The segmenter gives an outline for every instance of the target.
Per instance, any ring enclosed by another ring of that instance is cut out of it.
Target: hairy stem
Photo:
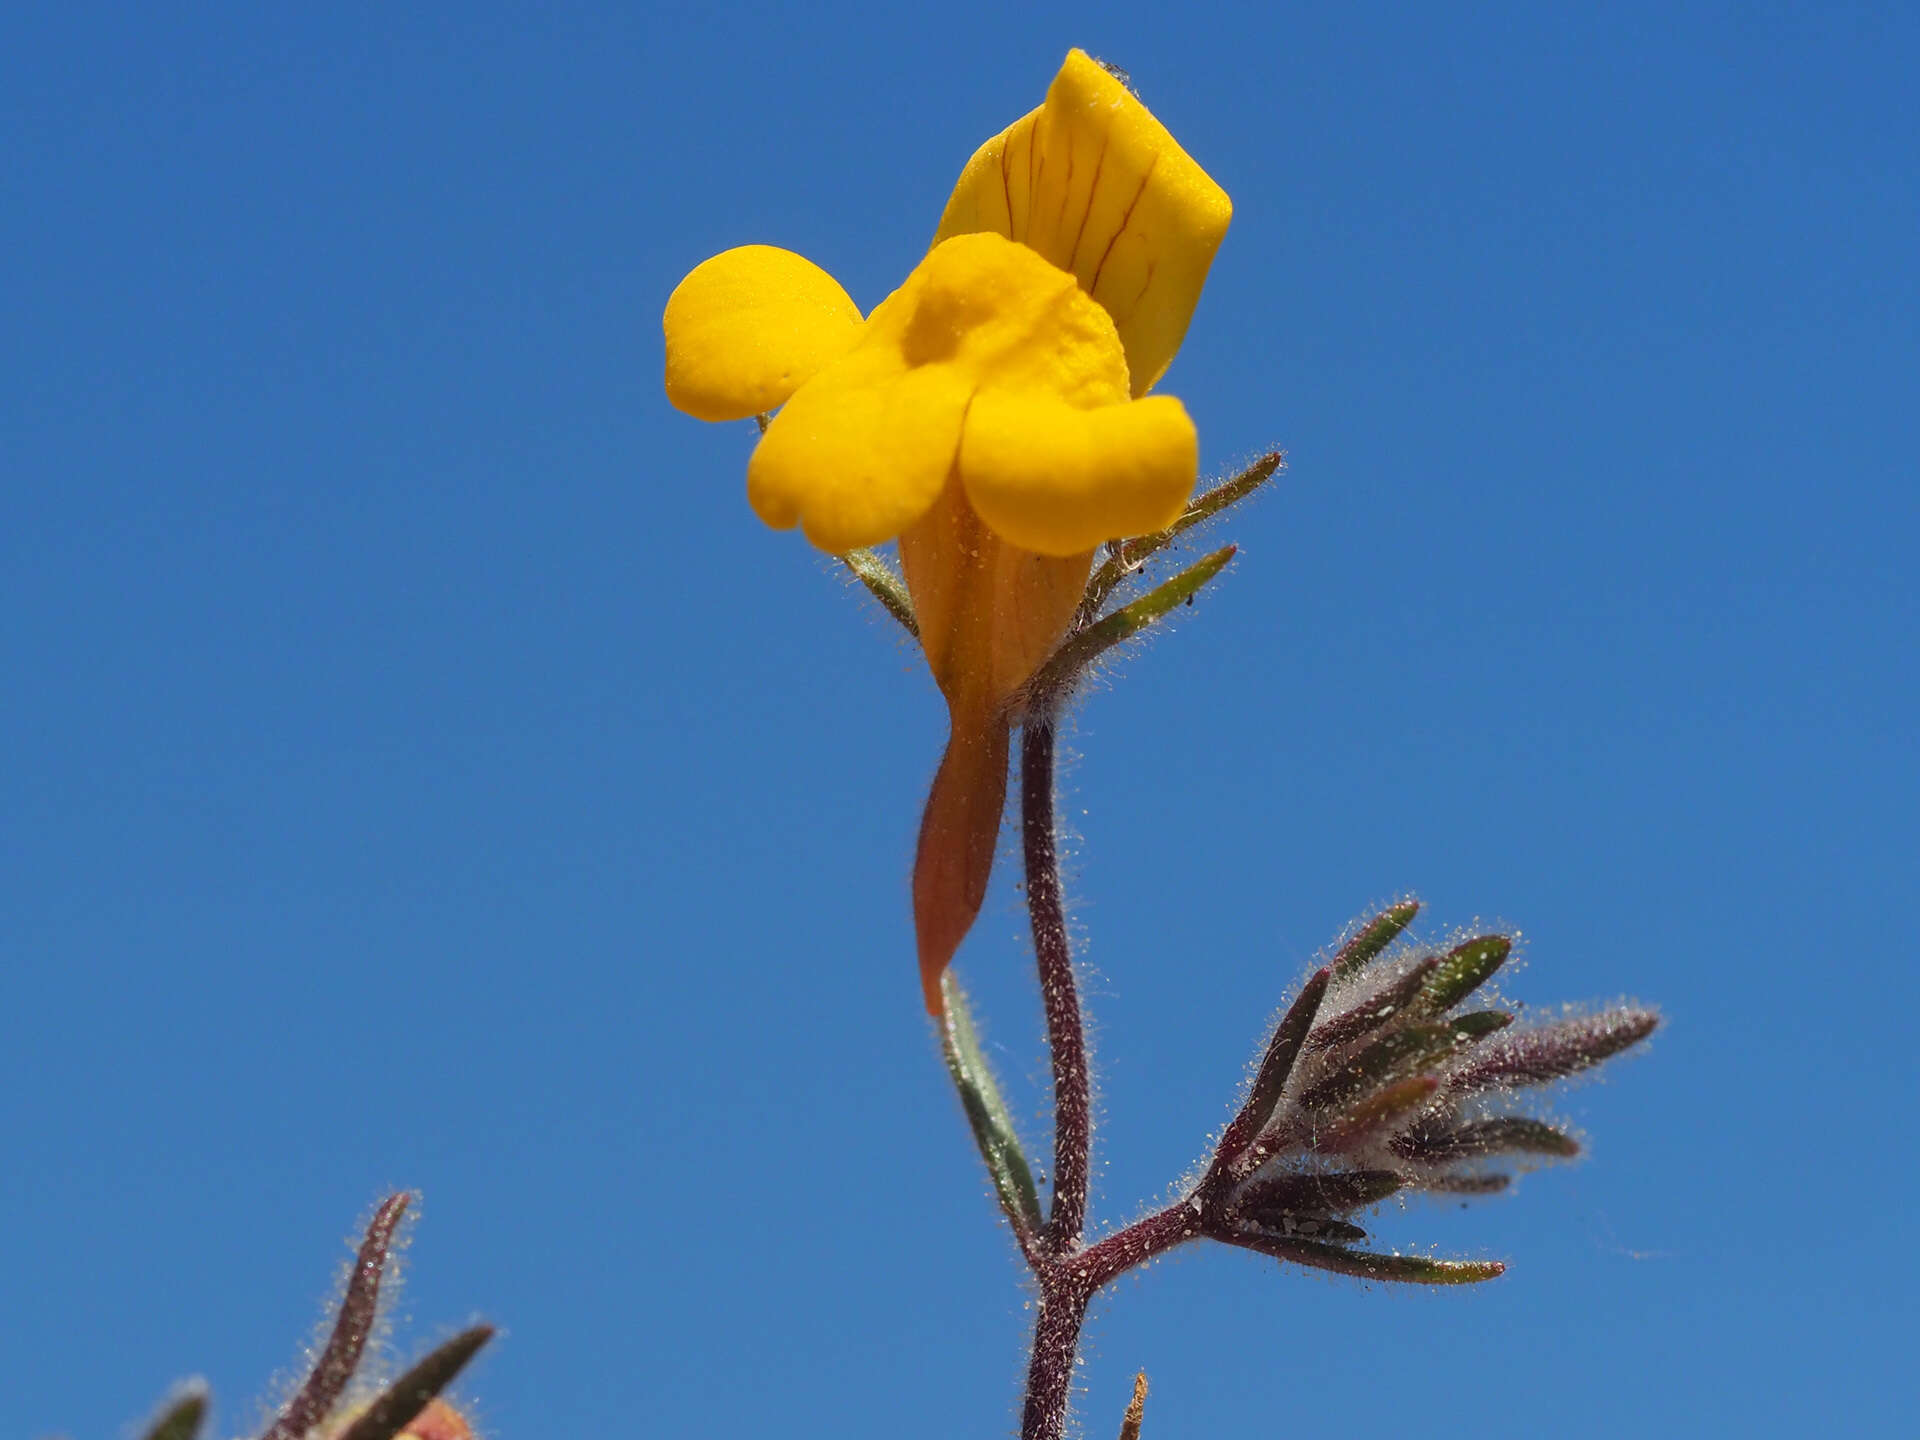
[[[1090,1291],[1096,1291],[1120,1275],[1146,1263],[1178,1245],[1206,1232],[1208,1219],[1199,1196],[1189,1196],[1105,1237],[1083,1252],[1076,1268]]]
[[[1028,904],[1045,1013],[1054,1084],[1054,1176],[1050,1217],[1037,1246],[1023,1249],[1034,1270],[1040,1293],[1022,1422],[1022,1440],[1061,1440],[1067,1423],[1081,1330],[1091,1298],[1106,1282],[1201,1232],[1204,1200],[1193,1195],[1087,1247],[1085,1243],[1090,1167],[1091,1121],[1087,1046],[1062,898],[1054,808],[1056,717],[1047,709],[1030,710],[1023,725],[1021,769],[1022,835]]]
[[[1054,1170],[1052,1204],[1045,1239],[1051,1253],[1062,1256],[1078,1249],[1083,1239],[1088,1204],[1090,1135],[1090,1091],[1086,1041],[1062,899],[1054,816],[1055,720],[1051,713],[1029,714],[1023,730],[1021,774],[1023,842],[1027,898],[1046,1019],[1054,1085]]]
[[[1022,1440],[1060,1440],[1065,1431],[1080,1333],[1092,1292],[1074,1273],[1057,1269],[1042,1282],[1021,1427]]]

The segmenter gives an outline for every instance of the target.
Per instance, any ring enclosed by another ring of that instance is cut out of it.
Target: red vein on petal
[[[1087,288],[1090,295],[1096,291],[1100,277],[1117,241],[1125,233],[1133,211],[1148,185],[1159,158],[1157,153],[1150,161],[1137,191],[1123,213],[1120,223],[1102,255]]]

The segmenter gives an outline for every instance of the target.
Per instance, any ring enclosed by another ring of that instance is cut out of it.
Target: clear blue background
[[[817,554],[753,521],[741,491],[752,426],[702,427],[661,399],[658,313],[681,273],[723,246],[774,241],[815,257],[871,306],[913,266],[971,149],[1036,103],[1070,44],[1117,62],[1238,209],[1169,390],[1197,417],[1207,472],[1284,445],[1286,480],[1218,533],[1245,548],[1226,578],[1078,713],[1066,798],[1102,1076],[1098,1216],[1127,1219],[1199,1158],[1272,1011],[1313,953],[1368,904],[1414,890],[1440,933],[1483,916],[1526,932],[1528,1001],[1638,996],[1670,1016],[1649,1053],[1561,1102],[1594,1154],[1491,1203],[1384,1211],[1382,1243],[1511,1261],[1507,1278],[1475,1292],[1405,1293],[1197,1251],[1122,1283],[1089,1332],[1087,1433],[1112,1434],[1135,1366],[1153,1376],[1147,1435],[1903,1434],[1914,1326],[1913,951],[1920,316],[1920,22],[1911,6],[1659,4],[1594,7],[851,7],[24,6],[0,23],[0,860],[1,1390],[10,1434],[117,1437],[181,1374],[210,1375],[225,1435],[253,1425],[315,1323],[351,1227],[390,1186],[425,1192],[395,1346],[403,1358],[476,1314],[505,1328],[466,1386],[489,1435],[998,1436],[1014,1426],[1025,1296],[916,998],[904,874],[944,717],[918,656]],[[1036,1138],[1044,1122],[1038,1013],[1009,866],[962,961]]]

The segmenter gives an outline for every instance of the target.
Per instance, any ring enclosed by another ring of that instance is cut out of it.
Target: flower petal
[[[951,366],[935,365],[907,370],[895,346],[865,345],[802,387],[776,416],[751,457],[748,468],[748,499],[760,519],[775,530],[799,525],[812,543],[834,555],[893,539],[934,505],[951,471],[971,387]]]
[[[899,537],[900,560],[913,600],[927,662],[951,709],[956,735],[979,731],[984,716],[1000,709],[1056,649],[1085,591],[1092,547],[1064,556],[1043,555],[1010,543],[983,523],[960,484],[949,484],[935,504]]]
[[[1142,395],[1163,375],[1183,339],[1212,259],[1232,217],[1230,199],[1123,85],[1082,51],[1069,53],[1042,106],[981,147],[963,170],[935,239],[986,230],[1020,241],[1068,272],[1113,316],[1126,351],[1134,395]]]
[[[1026,247],[989,232],[956,237],[933,249],[883,313],[877,310],[869,330],[876,335],[899,326],[901,352],[907,364],[951,363],[973,378],[974,383],[1045,393],[1082,408],[1123,403],[1129,399],[1128,373],[1121,344],[1110,316],[1075,284],[1073,277]]]
[[[996,389],[979,392],[968,411],[959,455],[959,475],[974,509],[994,532],[1017,546],[1045,555],[1064,556],[1088,551],[1104,540],[1159,531],[1179,517],[1197,478],[1197,434],[1180,401],[1164,395],[1096,409],[1077,409],[1045,395]]]
[[[854,347],[862,326],[862,315],[842,287],[824,270],[793,252],[763,244],[726,250],[697,266],[670,295],[663,318],[666,356],[665,387],[671,405],[696,418],[714,422],[741,419],[778,408],[809,379]]]

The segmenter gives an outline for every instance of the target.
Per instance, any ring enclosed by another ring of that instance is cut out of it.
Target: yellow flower
[[[698,266],[670,296],[664,318],[668,399],[696,419],[738,419],[780,408],[748,463],[748,500],[761,519],[836,554],[896,539],[929,666],[949,705],[952,731],[923,819],[914,875],[915,925],[928,1010],[940,1012],[939,980],[983,902],[1005,799],[1010,728],[1024,686],[1059,643],[1084,593],[1094,549],[1102,542],[1161,529],[1179,515],[1197,479],[1196,432],[1177,399],[1145,396],[1175,355],[1232,212],[1226,196],[1119,81],[1080,51],[1070,52],[1042,106],[981,147],[963,170],[926,259],[866,319],[832,277],[796,254],[762,245],[730,250]]]

